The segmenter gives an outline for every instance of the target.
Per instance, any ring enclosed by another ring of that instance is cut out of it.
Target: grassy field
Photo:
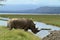
[[[11,31],[4,27],[0,27],[0,40],[40,40],[40,38],[36,37],[36,36],[29,32],[26,32],[22,30],[13,30],[15,29],[11,30]],[[45,23],[55,25],[60,27],[60,15],[0,15],[0,17],[11,18],[29,18],[33,20],[34,21],[44,22]]]
[[[40,38],[29,32],[23,31],[25,30],[20,29],[14,30],[16,29],[10,30],[9,30],[5,27],[1,27],[0,25],[0,40],[40,40]]]
[[[55,25],[56,26],[60,26],[60,15],[0,15],[1,17],[12,18],[32,18],[33,21],[37,21],[42,22],[49,24]]]

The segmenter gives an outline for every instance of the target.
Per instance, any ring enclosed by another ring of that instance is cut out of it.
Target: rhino
[[[41,30],[38,30],[38,28],[36,28],[34,23],[31,19],[23,18],[13,18],[9,20],[8,21],[7,27],[11,30],[14,28],[15,29],[25,29],[23,30],[28,31],[28,29],[29,29],[35,34]]]

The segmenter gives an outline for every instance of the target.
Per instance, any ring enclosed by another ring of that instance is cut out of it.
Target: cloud
[[[60,5],[60,0],[8,0],[4,3],[9,4],[30,4],[41,5]]]
[[[7,0],[6,3],[7,4],[38,4],[39,0]]]

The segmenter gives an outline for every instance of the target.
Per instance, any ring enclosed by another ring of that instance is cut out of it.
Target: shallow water
[[[0,20],[0,26],[7,26],[7,21],[4,21]]]
[[[35,23],[37,28],[39,29],[43,28],[52,29],[50,30],[42,30],[36,34],[38,36],[42,38],[48,35],[49,34],[51,33],[49,32],[56,30],[60,30],[60,28],[56,26],[50,25],[44,24],[46,23],[38,22],[33,22]]]
[[[42,38],[46,36],[50,33],[50,31],[56,30],[60,30],[60,28],[52,25],[48,25],[44,23],[40,22],[33,22],[35,23],[37,28],[39,29],[44,28],[51,28],[51,30],[42,30],[35,35]],[[7,26],[7,21],[4,21],[0,20],[0,26]]]

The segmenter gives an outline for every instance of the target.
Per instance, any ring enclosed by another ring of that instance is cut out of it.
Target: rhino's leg
[[[24,30],[27,31],[28,31],[28,26],[24,27]]]
[[[13,26],[9,27],[9,30],[12,30],[13,27],[11,27]]]
[[[14,26],[12,24],[8,24],[9,31],[10,30],[12,30]]]
[[[28,31],[28,28],[23,29],[26,31]]]
[[[8,29],[11,30],[12,30],[12,26],[11,28]]]
[[[7,28],[9,28],[9,24],[7,24]]]

